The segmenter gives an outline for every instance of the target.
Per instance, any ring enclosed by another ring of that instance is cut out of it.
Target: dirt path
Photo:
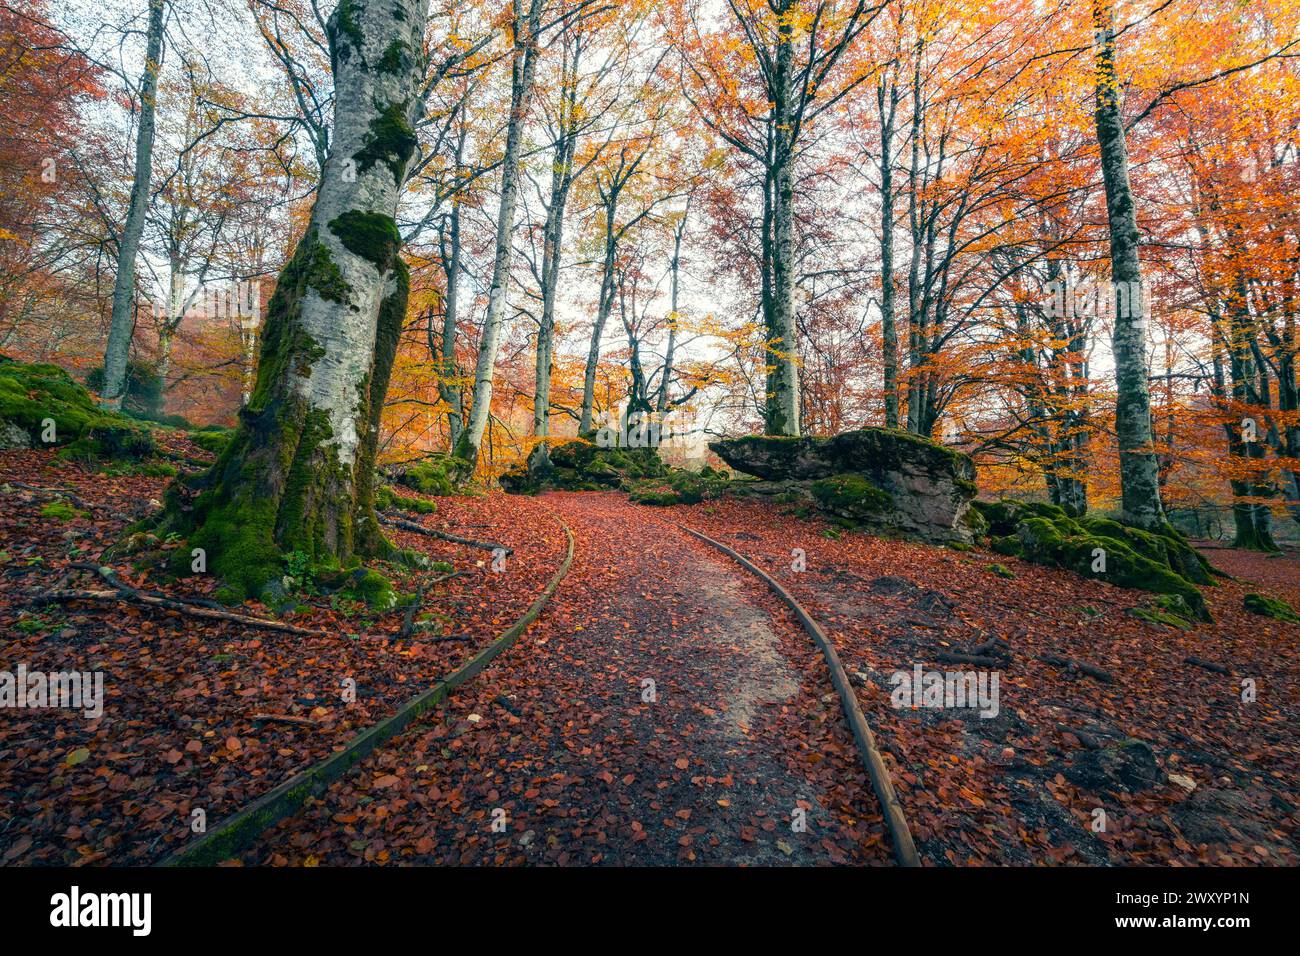
[[[246,862],[308,862],[714,864],[889,862],[879,814],[815,649],[759,582],[645,508],[630,505],[620,495],[552,495],[544,499],[576,533],[575,566],[542,618],[511,652],[450,703],[447,711],[394,741],[295,820],[285,822],[245,857]]]

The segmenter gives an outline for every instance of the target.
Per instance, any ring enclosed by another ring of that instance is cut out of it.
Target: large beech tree
[[[206,549],[209,569],[221,577],[237,597],[260,593],[267,582],[280,578],[283,552],[300,551],[324,566],[388,552],[373,511],[373,480],[379,420],[407,304],[408,270],[399,256],[400,238],[394,218],[407,167],[418,145],[414,131],[426,67],[423,39],[429,0],[342,0],[327,23],[335,86],[334,138],[308,225],[268,304],[256,384],[228,448],[208,472],[192,483],[173,486],[163,526],[189,532],[191,546]]]

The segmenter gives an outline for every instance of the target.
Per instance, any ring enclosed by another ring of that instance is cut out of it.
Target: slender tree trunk
[[[1273,538],[1270,501],[1275,492],[1265,479],[1266,425],[1254,408],[1267,409],[1270,401],[1255,387],[1257,368],[1252,348],[1256,330],[1249,314],[1246,277],[1239,275],[1227,309],[1228,317],[1226,336],[1228,366],[1234,407],[1231,419],[1225,424],[1230,454],[1241,461],[1240,476],[1229,481],[1234,498],[1233,509],[1235,532],[1234,546],[1243,549],[1271,552],[1278,550]],[[1252,409],[1250,416],[1253,434],[1248,434],[1239,412],[1247,407]],[[1268,374],[1262,369],[1257,369],[1262,376]]]
[[[563,247],[563,222],[573,175],[573,163],[577,142],[577,84],[579,53],[576,49],[571,64],[565,63],[566,84],[561,92],[558,122],[559,137],[556,142],[549,202],[544,228],[542,274],[542,313],[540,318],[536,345],[534,405],[534,434],[539,440],[529,460],[529,468],[535,470],[549,465],[549,447],[545,439],[549,436],[550,398],[553,365],[555,309]]]
[[[429,330],[431,352],[436,348],[439,363],[438,384],[440,399],[449,406],[447,416],[450,449],[455,448],[463,428],[463,414],[461,388],[458,382],[459,374],[456,358],[456,342],[462,250],[459,197],[453,197],[448,229],[448,248],[443,257],[445,284],[444,307],[440,339],[433,338],[433,329]],[[460,150],[458,146],[457,155],[459,161]]]
[[[669,392],[674,370],[676,339],[678,323],[681,248],[686,226],[685,214],[674,230],[674,245],[670,268],[670,304],[669,335],[665,353],[665,359],[656,401],[656,413],[661,423],[669,407]]]
[[[1112,278],[1116,303],[1112,340],[1117,382],[1116,429],[1119,447],[1123,521],[1140,528],[1159,529],[1165,521],[1159,490],[1158,465],[1153,443],[1147,360],[1147,304],[1141,294],[1141,270],[1136,212],[1130,181],[1125,133],[1120,106],[1120,87],[1116,69],[1113,0],[1094,0],[1093,12],[1096,37],[1096,128],[1100,149],[1109,223]]]
[[[157,86],[161,63],[166,0],[149,0],[149,21],[146,38],[146,64],[140,83],[140,110],[135,151],[133,182],[127,216],[119,242],[110,329],[104,356],[104,386],[101,398],[102,405],[109,410],[120,410],[127,390],[127,363],[134,326],[132,309],[138,252],[149,204],[156,117]]]
[[[516,210],[521,142],[533,84],[539,27],[545,0],[532,0],[527,17],[523,11],[523,0],[513,0],[513,28],[511,105],[502,173],[493,272],[486,315],[478,352],[472,401],[468,421],[455,446],[455,454],[473,466],[477,464],[485,430],[490,417],[495,365],[504,317],[512,254],[512,238]]]
[[[894,124],[899,97],[897,84],[882,80],[877,89],[877,99],[881,124],[881,157],[880,161],[881,193],[881,267],[882,285],[881,308],[884,384],[885,427],[897,429],[899,425],[898,370],[898,342],[895,311],[894,262],[894,234],[893,145]]]
[[[778,12],[772,115],[773,126],[772,305],[770,325],[766,331],[768,342],[766,393],[766,434],[797,437],[800,433],[800,396],[795,291],[794,174],[795,149],[792,112],[793,25],[786,13],[794,4],[785,1]]]
[[[600,343],[605,325],[612,310],[615,293],[615,270],[618,234],[614,224],[619,192],[616,187],[610,190],[605,202],[606,210],[605,247],[602,268],[602,280],[597,314],[592,333],[584,373],[584,386],[579,428],[579,434],[585,436],[592,432],[594,396],[600,353]]]
[[[409,274],[399,255],[400,237],[394,219],[407,168],[417,145],[413,126],[422,103],[417,92],[425,74],[423,35],[429,0],[349,0],[334,10],[327,27],[335,78],[335,137],[304,236],[281,274],[267,311],[256,383],[235,435],[212,469],[194,483],[173,486],[164,523],[190,532],[190,545],[206,549],[209,569],[224,580],[234,598],[277,592],[284,552],[301,551],[322,567],[345,565],[354,558],[390,553],[374,515],[373,486],[380,417],[406,309]]]

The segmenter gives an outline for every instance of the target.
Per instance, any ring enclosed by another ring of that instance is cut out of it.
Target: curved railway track
[[[826,663],[862,760],[870,778],[893,842],[895,857],[899,865],[910,867],[919,866],[920,862],[908,824],[897,796],[888,770],[875,743],[874,735],[860,707],[834,645],[821,627],[787,590],[763,570],[728,546],[684,525],[679,527],[727,555],[767,583],[795,615],[821,652]]]
[[[536,619],[568,573],[574,558],[575,540],[570,527],[559,521],[567,539],[567,552],[555,575],[522,616],[461,667],[400,707],[397,712],[355,735],[342,749],[311,765],[218,824],[207,832],[158,862],[158,866],[206,866],[228,859],[251,844],[265,829],[299,810],[310,796],[318,796],[383,743],[398,735],[420,716],[445,700],[456,689],[476,677],[500,654],[511,647]]]
[[[252,847],[261,835],[276,823],[298,813],[310,797],[318,797],[386,742],[398,736],[420,717],[485,670],[495,658],[511,647],[541,614],[574,564],[576,538],[568,523],[558,514],[554,515],[567,537],[567,551],[556,573],[523,616],[457,670],[404,704],[396,713],[358,733],[341,750],[313,764],[217,824],[209,832],[182,847],[156,864],[163,866],[203,866],[229,859]],[[910,830],[886,766],[835,649],[825,632],[795,598],[773,578],[734,549],[684,525],[674,526],[719,551],[765,583],[785,603],[820,650],[882,812],[891,839],[895,860],[901,866],[920,866]]]

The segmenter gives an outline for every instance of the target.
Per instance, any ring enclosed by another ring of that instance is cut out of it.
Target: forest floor
[[[821,623],[835,643],[883,753],[925,864],[1297,864],[1300,627],[1245,613],[1241,597],[1254,590],[1300,605],[1300,553],[1272,557],[1207,547],[1205,555],[1234,578],[1204,591],[1215,622],[1186,631],[1144,622],[1129,612],[1149,596],[1007,558],[847,533],[770,504],[725,500],[662,509],[634,505],[615,492],[444,498],[422,524],[515,549],[500,570],[487,552],[400,530],[393,537],[462,573],[409,572],[395,579],[399,591],[423,591],[419,629],[401,639],[404,614],[304,592],[287,620],[316,634],[290,634],[116,601],[40,601],[53,589],[104,586],[71,564],[95,560],[170,479],[106,474],[32,451],[0,452],[0,671],[104,671],[106,706],[97,720],[69,710],[6,710],[0,721],[0,861],[7,864],[139,864],[157,861],[190,840],[193,810],[202,809],[210,827],[336,748],[463,663],[524,612],[562,564],[568,525],[576,540],[574,565],[536,623],[484,672],[231,862],[250,864],[889,864],[890,842],[819,651],[762,582],[680,528],[684,524],[724,542],[775,576]],[[997,711],[893,707],[890,676],[914,667],[955,671],[970,665],[934,663],[939,652],[967,653],[994,637],[1007,641]],[[196,597],[214,586],[149,584],[120,559],[112,564],[132,584]],[[74,514],[50,514],[51,488],[74,493]],[[1109,674],[1109,681],[1043,659],[1074,658]],[[1188,656],[1225,667],[1230,675],[1187,663]],[[199,455],[179,437],[173,453]]]

